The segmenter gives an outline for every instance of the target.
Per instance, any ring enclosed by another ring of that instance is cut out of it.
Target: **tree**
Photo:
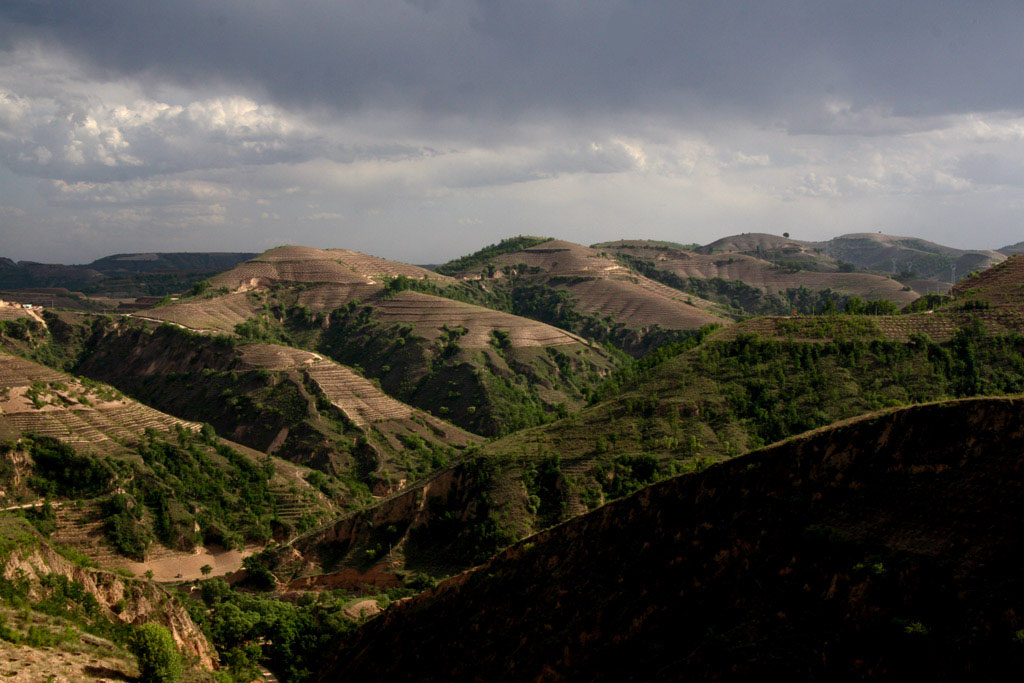
[[[140,680],[146,683],[173,683],[180,680],[183,670],[182,659],[169,630],[164,626],[153,623],[147,623],[136,628],[130,638],[129,647],[138,660],[141,674]]]
[[[200,569],[201,572],[203,576],[208,576],[212,571],[212,566],[208,564],[204,564]]]

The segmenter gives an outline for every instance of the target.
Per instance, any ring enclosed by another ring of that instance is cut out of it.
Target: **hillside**
[[[1024,468],[1018,454],[1024,443],[1024,407],[1018,399],[989,399],[921,406],[871,416],[806,435],[695,474],[670,479],[520,543],[474,571],[457,576],[369,621],[332,656],[317,680],[473,680],[507,678],[526,680],[834,680],[852,677],[876,680],[990,680],[1024,674],[1024,652],[1019,645],[1024,588],[1018,569],[1024,555],[1018,530],[1024,507]]]
[[[886,341],[874,338],[770,340],[747,335],[727,340],[716,335],[666,358],[617,375],[602,388],[594,405],[552,424],[515,433],[481,446],[476,456],[442,470],[379,503],[300,540],[298,546],[306,564],[297,571],[315,576],[351,568],[383,570],[366,562],[367,552],[388,548],[387,564],[444,572],[469,567],[506,544],[622,496],[657,479],[703,468],[789,436],[885,408],[965,396],[1016,394],[1024,390],[1024,340],[1019,333],[991,334],[969,323],[942,343],[921,337],[908,341]],[[455,517],[459,524],[437,521]]]
[[[285,246],[272,249],[212,278],[211,283],[216,287],[227,287],[234,291],[281,283],[327,283],[341,285],[379,285],[383,277],[403,275],[417,279],[427,277],[444,281],[445,277],[420,267],[388,260],[345,249],[330,249],[326,250],[297,246]]]
[[[958,308],[970,307],[976,309],[994,309],[1008,311],[1024,311],[1024,256],[1012,255],[1002,262],[993,267],[965,278],[956,284],[951,291],[955,301],[947,308]]]
[[[479,434],[490,436],[542,423],[584,403],[587,394],[618,363],[613,355],[570,332],[554,326],[438,293],[457,284],[455,280],[415,267],[347,251],[280,247],[213,279],[212,289],[177,302],[136,313],[140,319],[171,322],[206,334],[237,334],[244,340],[278,342],[307,349],[362,371],[391,396]],[[413,283],[426,291],[412,291]]]
[[[122,323],[78,329],[87,336],[72,357],[77,372],[110,383],[137,398],[172,414],[210,423],[221,434],[247,446],[316,469],[334,478],[341,488],[330,493],[350,506],[368,500],[370,494],[389,491],[447,461],[459,449],[479,441],[477,437],[387,396],[377,386],[360,375],[317,354],[285,346],[260,343],[240,344],[231,338],[200,335],[167,325],[158,328]]]
[[[972,271],[983,270],[1004,260],[1006,255],[994,250],[963,250],[944,246],[918,238],[893,236],[877,233],[857,233],[838,237],[815,246],[824,248],[829,256],[850,262],[860,268],[889,273],[912,272],[921,278],[930,278],[946,282],[954,282]]]
[[[595,246],[615,254],[637,269],[660,281],[733,307],[749,314],[787,313],[794,308],[810,314],[809,306],[822,306],[821,297],[810,298],[804,290],[830,297],[841,303],[852,296],[867,300],[888,299],[902,308],[920,296],[905,284],[881,275],[861,272],[840,272],[838,263],[796,244],[789,253],[785,250],[795,243],[785,240],[754,240],[755,234],[746,240],[721,240],[706,248],[707,253],[685,251],[646,241],[624,241],[605,243]],[[769,252],[756,250],[765,245],[780,249],[777,263]]]
[[[0,594],[0,640],[4,653],[0,670],[7,680],[26,681],[107,679],[126,680],[137,672],[137,666],[128,646],[133,629],[151,622],[166,628],[186,663],[191,680],[208,680],[216,659],[213,647],[176,596],[153,582],[97,568],[69,549],[51,545],[23,518],[0,513],[0,573],[6,586]]]
[[[457,274],[461,279],[478,282],[480,287],[497,292],[510,301],[510,308],[515,313],[547,322],[602,341],[609,341],[633,353],[642,353],[668,338],[665,332],[695,330],[710,324],[729,322],[720,306],[693,295],[680,292],[648,278],[624,266],[601,251],[562,240],[546,240],[526,248],[509,251],[487,248],[480,253],[497,252],[492,256],[471,255],[452,263],[469,264]]]
[[[193,422],[183,421],[130,399],[108,385],[68,375],[0,351],[0,498],[8,508],[22,506],[40,512],[53,539],[109,566],[132,566],[125,558],[141,562],[193,553],[210,544],[222,547],[265,542],[275,534],[284,539],[298,528],[311,526],[336,508],[332,502],[306,482],[306,470],[220,439]]]

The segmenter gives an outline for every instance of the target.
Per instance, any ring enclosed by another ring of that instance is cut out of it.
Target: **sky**
[[[789,232],[795,239],[822,240],[853,231],[912,235],[963,248],[995,248],[1024,240],[1024,2],[879,1],[439,0],[4,0],[0,5],[0,257],[80,264],[111,253],[149,251],[260,251],[281,244],[347,248],[414,263],[438,263],[517,234],[548,235],[588,244],[621,237],[706,243],[737,232]]]

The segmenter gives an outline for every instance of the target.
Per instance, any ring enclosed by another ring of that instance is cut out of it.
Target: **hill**
[[[396,398],[476,433],[490,436],[541,423],[583,404],[586,395],[617,362],[613,355],[568,331],[540,322],[476,304],[470,295],[440,296],[459,283],[420,268],[347,251],[287,247],[273,250],[213,279],[211,289],[178,302],[136,313],[142,319],[172,322],[200,332],[238,334],[243,340],[279,342],[308,349],[360,370]]]
[[[457,272],[460,279],[477,282],[479,287],[501,294],[515,313],[550,323],[588,337],[615,344],[633,353],[639,354],[672,337],[671,332],[693,331],[709,324],[721,324],[729,321],[720,306],[693,295],[681,292],[650,279],[621,264],[601,251],[562,240],[545,240],[533,245],[512,251],[490,247],[445,266],[443,271],[451,273],[460,262],[469,266]]]
[[[212,278],[211,283],[216,287],[227,287],[234,291],[281,283],[326,283],[342,285],[366,285],[375,289],[379,287],[382,278],[402,275],[413,278],[433,277],[444,281],[445,277],[420,267],[388,260],[345,249],[330,249],[324,250],[298,246],[285,246],[272,249]]]
[[[303,562],[284,570],[288,576],[328,577],[339,572],[380,574],[401,566],[442,574],[475,565],[503,546],[663,478],[703,468],[789,436],[888,407],[965,396],[1014,394],[1024,391],[1024,338],[1017,332],[994,334],[969,323],[942,344],[920,336],[910,341],[888,341],[876,338],[763,340],[749,334],[723,340],[718,334],[616,374],[596,395],[594,404],[553,424],[510,434],[376,504],[295,541]]]
[[[1024,406],[1018,399],[989,399],[920,406],[867,417],[800,437],[691,475],[665,481],[520,543],[477,569],[455,577],[369,621],[332,656],[317,680],[473,680],[500,678],[564,680],[834,680],[852,677],[882,680],[992,679],[1024,673],[1020,612],[1024,604],[1024,587],[1018,569],[1024,555],[1018,528],[1024,509],[1024,468],[1017,454],[1024,445]]]
[[[810,313],[824,305],[824,300],[830,298],[841,306],[852,296],[868,300],[887,299],[903,307],[920,296],[906,284],[881,275],[861,272],[841,272],[839,263],[788,240],[768,240],[771,236],[751,235],[742,240],[736,238],[721,240],[705,248],[706,253],[685,251],[646,241],[624,241],[604,243],[596,246],[612,253],[634,268],[654,279],[674,287],[729,306],[746,314],[789,313],[793,308],[802,313]],[[764,249],[766,245],[776,250],[773,255]]]
[[[5,512],[0,515],[0,573],[5,587],[0,592],[0,632],[4,654],[0,670],[7,680],[25,681],[106,679],[129,680],[137,673],[136,657],[129,652],[132,632],[143,624],[157,624],[167,629],[177,650],[184,656],[189,680],[209,681],[216,658],[212,645],[175,594],[150,581],[100,569],[70,549],[52,545],[24,519]]]
[[[955,301],[946,308],[968,308],[976,310],[992,309],[1003,310],[1024,311],[1024,256],[1012,255],[1002,262],[993,267],[978,273],[973,273],[956,284],[951,292]]]
[[[443,464],[458,450],[480,439],[388,396],[362,376],[315,353],[284,346],[261,343],[239,344],[236,339],[195,334],[169,324],[158,327],[137,323],[90,321],[71,324],[54,319],[55,336],[67,340],[62,348],[78,373],[116,385],[120,390],[172,414],[210,423],[218,432],[259,451],[320,470],[329,477],[330,495],[351,506],[370,500],[370,494],[388,491]]]
[[[877,233],[857,233],[841,236],[817,245],[824,248],[829,256],[847,261],[863,269],[892,273],[915,273],[917,277],[953,282],[972,271],[985,269],[1005,259],[1005,254],[991,250],[963,250],[944,246],[918,238],[893,236]]]
[[[125,557],[147,561],[183,552],[189,554],[208,543],[228,547],[244,542],[263,543],[276,533],[281,539],[333,510],[334,505],[307,482],[306,470],[220,439],[197,424],[183,421],[127,398],[113,387],[62,373],[0,351],[0,495],[7,508],[43,509],[41,520],[55,540],[110,566],[128,566]]]

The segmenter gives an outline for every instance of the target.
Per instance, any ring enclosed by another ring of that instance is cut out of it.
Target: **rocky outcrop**
[[[4,559],[0,573],[5,581],[24,576],[31,580],[33,597],[43,597],[37,580],[45,575],[58,574],[78,583],[95,598],[109,620],[133,625],[154,622],[164,625],[170,630],[180,650],[190,659],[203,668],[210,669],[214,667],[216,654],[204,635],[175,597],[157,584],[147,581],[129,578],[107,571],[79,566],[71,562],[42,542],[13,551]]]

